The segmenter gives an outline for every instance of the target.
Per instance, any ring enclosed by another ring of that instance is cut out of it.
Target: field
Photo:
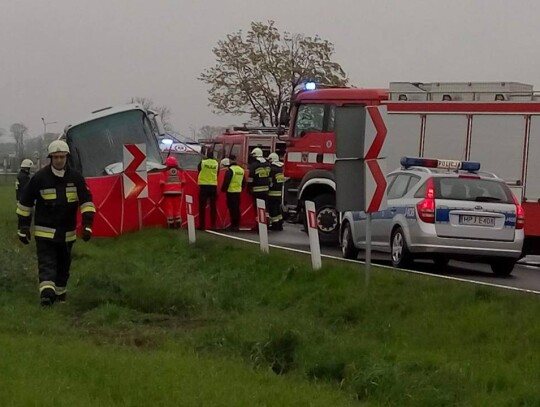
[[[366,290],[362,266],[325,260],[322,271],[311,272],[309,257],[276,251],[267,256],[258,252],[258,248],[199,233],[197,245],[189,246],[186,231],[148,230],[114,239],[97,239],[76,243],[67,303],[41,310],[38,302],[35,246],[23,247],[16,238],[13,187],[9,185],[0,186],[0,234],[3,243],[0,254],[0,406],[62,405],[265,406],[462,406],[540,406],[540,324],[536,323],[540,310],[540,300],[535,296],[374,268]]]

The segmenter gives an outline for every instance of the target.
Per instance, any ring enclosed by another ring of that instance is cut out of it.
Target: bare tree
[[[229,35],[212,50],[216,58],[216,65],[203,71],[198,79],[211,86],[209,93],[209,101],[215,112],[239,115],[246,114],[264,126],[268,124],[277,126],[282,105],[291,102],[296,87],[303,82],[312,80],[326,85],[343,86],[348,82],[345,73],[339,64],[333,61],[334,47],[332,43],[317,36],[313,37],[285,32],[281,34],[275,26],[273,20],[267,23],[251,22],[251,28],[244,37],[242,30]]]
[[[16,156],[19,162],[24,158],[24,138],[28,132],[28,128],[22,123],[15,123],[10,126],[10,131],[15,141],[16,145]]]
[[[154,111],[159,114],[163,123],[165,130],[169,131],[173,130],[170,120],[171,110],[166,106],[159,106],[155,105],[152,99],[144,97],[132,97],[127,103],[136,103],[142,105],[145,109]]]
[[[212,139],[218,135],[224,133],[226,129],[225,127],[219,126],[215,126],[205,125],[200,128],[198,132],[198,139]]]

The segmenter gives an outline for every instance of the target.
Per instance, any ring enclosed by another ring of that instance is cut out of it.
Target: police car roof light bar
[[[401,165],[405,168],[408,168],[414,166],[421,167],[434,168],[454,170],[462,170],[470,172],[475,172],[480,170],[480,162],[452,160],[440,159],[421,158],[411,157],[402,157],[400,161]]]

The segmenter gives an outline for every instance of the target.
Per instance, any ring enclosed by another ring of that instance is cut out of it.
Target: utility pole
[[[59,122],[56,121],[48,122],[47,123],[43,117],[41,119],[43,123],[44,129],[44,138],[47,133],[47,125],[51,124],[55,124]]]

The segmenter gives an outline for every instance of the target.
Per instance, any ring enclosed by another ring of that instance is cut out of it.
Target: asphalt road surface
[[[426,260],[415,262],[411,270],[432,274],[448,276],[466,280],[487,283],[508,287],[537,291],[540,295],[540,256],[531,256],[522,260],[521,264],[516,265],[512,274],[508,277],[497,277],[493,275],[489,265],[480,263],[471,263],[452,261],[444,271],[436,268],[433,262]],[[269,231],[269,244],[310,252],[307,234],[302,231],[300,225],[285,224],[282,232]],[[259,242],[258,232],[241,231],[239,232],[225,232],[224,234],[237,237],[255,242]],[[373,263],[387,266],[391,266],[389,254],[373,252],[372,257]],[[321,254],[342,258],[341,251],[338,247],[329,247],[321,246]],[[362,262],[365,257],[362,251],[358,259]]]

